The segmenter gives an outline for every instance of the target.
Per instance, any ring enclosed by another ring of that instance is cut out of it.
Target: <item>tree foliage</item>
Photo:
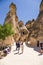
[[[8,36],[12,35],[14,33],[12,29],[12,24],[5,24],[3,25],[4,26],[0,25],[0,39],[4,39],[3,40]]]

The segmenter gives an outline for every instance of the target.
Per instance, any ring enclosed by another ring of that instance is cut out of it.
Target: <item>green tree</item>
[[[14,33],[12,29],[12,24],[6,24],[2,25],[4,26],[0,25],[0,39],[4,40],[6,37],[12,35]]]

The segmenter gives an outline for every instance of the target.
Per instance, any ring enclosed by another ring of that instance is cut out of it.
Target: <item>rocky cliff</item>
[[[37,39],[42,38],[43,40],[43,0],[42,0],[40,5],[40,9],[37,19],[35,21],[34,19],[30,21],[26,22],[25,26],[23,22],[24,21],[20,21],[19,23],[18,18],[18,17],[16,13],[16,11],[17,9],[15,4],[11,3],[10,8],[9,6],[9,11],[5,19],[5,23],[12,23],[12,27],[15,33],[13,37],[15,38],[13,39],[17,41],[18,40],[24,40],[22,41],[26,40],[24,41],[31,39],[32,38]]]
[[[33,38],[42,40],[41,39],[43,40],[43,0],[42,1],[40,5],[40,9],[39,14],[36,20],[33,19],[32,21],[28,21],[25,26],[26,26],[30,33],[28,37],[28,39],[32,37]]]

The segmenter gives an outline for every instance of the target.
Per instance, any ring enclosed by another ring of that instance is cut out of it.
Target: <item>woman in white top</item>
[[[22,40],[20,43],[21,53],[23,53],[23,48],[24,48]]]

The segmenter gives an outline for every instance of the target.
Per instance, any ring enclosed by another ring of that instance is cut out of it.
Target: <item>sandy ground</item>
[[[33,50],[35,49],[27,47],[24,43],[24,53],[20,55],[18,54],[14,54],[17,52],[14,51],[15,47],[15,43],[13,47],[12,45],[12,50],[10,54],[7,55],[7,56],[0,60],[0,65],[43,65],[43,55],[40,55],[39,57],[39,53],[36,51]]]

